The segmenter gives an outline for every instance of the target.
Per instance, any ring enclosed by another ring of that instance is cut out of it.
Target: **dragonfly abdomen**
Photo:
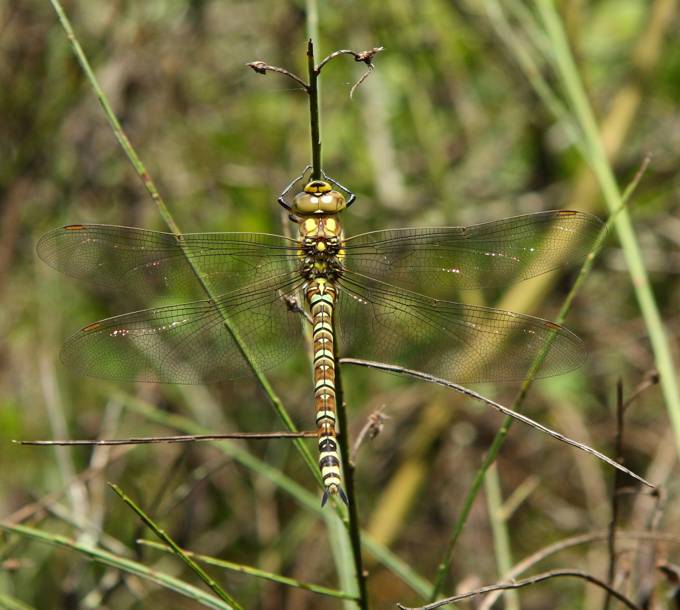
[[[336,437],[336,405],[333,315],[336,293],[334,285],[325,278],[317,278],[308,283],[305,288],[305,296],[310,308],[313,326],[314,369],[316,421],[318,433],[319,455],[319,465],[324,486],[324,495],[322,503],[326,502],[329,495],[340,495],[343,500],[347,501],[341,485],[341,476],[340,457]]]

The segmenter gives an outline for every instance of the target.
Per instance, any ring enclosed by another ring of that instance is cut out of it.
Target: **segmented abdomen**
[[[336,292],[332,283],[321,277],[309,282],[304,293],[310,307],[313,323],[313,339],[316,421],[318,429],[319,463],[325,490],[324,503],[329,495],[341,494],[344,500],[344,494],[341,487],[341,479],[340,460],[336,437],[336,407],[333,314]]]

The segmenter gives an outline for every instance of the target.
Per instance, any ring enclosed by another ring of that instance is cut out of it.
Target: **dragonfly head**
[[[305,185],[302,192],[296,195],[292,208],[293,212],[303,215],[334,214],[341,212],[347,205],[345,197],[338,191],[334,190],[329,182],[322,180],[312,180]]]

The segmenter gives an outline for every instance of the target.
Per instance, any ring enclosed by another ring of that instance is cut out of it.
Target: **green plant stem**
[[[556,70],[563,83],[569,101],[584,134],[592,169],[597,179],[610,212],[620,208],[622,197],[604,148],[594,113],[589,102],[568,43],[561,19],[552,0],[535,0],[546,30],[555,50],[554,58]],[[680,456],[680,393],[675,366],[666,334],[628,212],[624,209],[617,216],[615,225],[638,302],[650,339],[655,358],[655,363],[660,375],[660,384],[673,427],[677,451]]]
[[[4,594],[0,593],[0,609],[7,610],[35,610],[34,607],[28,605],[17,599]]]
[[[368,594],[361,550],[361,538],[354,487],[354,470],[349,458],[348,426],[342,388],[340,365],[336,351],[334,355],[336,376],[335,383],[338,423],[341,433],[338,437],[347,497],[349,502],[347,523],[359,596],[357,602],[361,610],[368,610]],[[316,66],[314,50],[314,41],[318,36],[318,7],[315,0],[307,0],[307,22],[309,39],[307,48],[308,82],[307,92],[309,97],[310,126],[312,161],[311,179],[322,179],[322,171],[319,105],[320,89],[318,79],[321,70]]]
[[[318,77],[319,73],[315,64],[314,47],[314,43],[311,37],[308,41],[307,55],[308,67],[308,79],[309,77],[308,90],[310,117],[311,139],[312,163],[311,179],[321,179],[322,175],[321,170],[321,149],[320,130],[319,107],[319,94]]]
[[[504,443],[513,422],[512,417],[506,416],[494,438],[474,478],[463,504],[463,508],[455,523],[446,549],[437,571],[429,600],[433,602],[442,590],[453,556],[454,549],[467,521],[474,502],[482,486],[486,472],[494,462]],[[610,216],[600,232],[590,252],[586,258],[576,279],[562,305],[555,320],[556,324],[562,324],[568,315],[575,297],[588,276],[596,258],[602,249],[612,226],[618,215],[624,211],[626,203],[632,195],[649,163],[649,158],[646,158],[641,167],[627,187],[620,201],[620,205]],[[534,381],[534,377],[547,353],[545,348],[536,358],[529,373],[521,386],[518,394],[511,406],[512,410],[519,411]]]
[[[77,542],[66,537],[41,531],[30,527],[0,523],[0,528],[16,534],[58,547],[74,550],[99,563],[155,583],[174,591],[207,607],[219,610],[233,610],[234,607],[222,600],[190,584],[168,575],[156,569],[149,568],[135,561],[115,555],[101,549]]]
[[[351,461],[350,456],[348,425],[342,382],[341,367],[337,350],[337,340],[334,344],[335,376],[336,406],[339,429],[342,431],[338,439],[348,502],[348,527],[359,593],[359,604],[362,610],[368,610],[368,596],[366,579],[361,550],[361,536],[357,508],[357,503],[354,484],[354,466]],[[337,337],[335,325],[333,320],[333,334]]]
[[[186,555],[206,564],[222,568],[227,570],[249,575],[262,579],[326,596],[335,598],[355,600],[355,598],[342,591],[304,582],[250,566],[239,564],[208,556],[183,550]],[[138,541],[141,544],[163,551],[168,552],[173,550],[164,544],[142,539]]]
[[[190,557],[177,545],[173,539],[150,518],[131,498],[124,493],[120,487],[114,484],[109,484],[113,490],[142,520],[163,542],[169,546],[172,550],[191,570],[195,572],[204,583],[221,599],[229,604],[236,610],[243,610],[242,606],[230,595]]]

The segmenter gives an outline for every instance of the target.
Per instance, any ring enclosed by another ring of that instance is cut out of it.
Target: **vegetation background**
[[[337,588],[340,560],[329,545],[329,520],[258,467],[233,458],[242,451],[293,480],[317,501],[316,483],[289,441],[145,446],[130,448],[35,448],[12,444],[12,439],[126,437],[218,431],[269,431],[283,428],[262,393],[251,379],[205,387],[116,384],[76,377],[58,363],[59,345],[71,332],[91,321],[144,306],[133,294],[110,296],[59,276],[35,257],[35,241],[50,228],[80,221],[164,229],[160,217],[111,132],[48,0],[0,2],[0,513],[7,521],[105,550],[202,587],[177,558],[134,542],[149,533],[104,482],[115,481],[183,546],[196,552]],[[319,2],[319,57],[344,47],[361,50],[384,44],[372,74],[350,99],[349,90],[364,68],[347,58],[329,65],[322,78],[322,134],[325,169],[359,195],[346,220],[349,233],[388,227],[469,224],[543,209],[574,208],[608,216],[602,193],[564,125],[536,93],[509,41],[519,41],[557,96],[564,98],[533,1],[355,0]],[[276,195],[309,161],[307,98],[285,78],[255,75],[243,64],[259,59],[305,74],[306,3],[274,0],[65,1],[65,9],[112,105],[183,231],[282,231]],[[557,5],[619,184],[629,182],[649,152],[653,157],[629,208],[676,362],[680,359],[680,181],[680,66],[679,9],[676,0],[564,0]],[[454,393],[398,377],[345,367],[344,380],[353,439],[374,411],[384,406],[385,428],[359,455],[356,476],[360,522],[376,545],[388,548],[423,578],[432,580],[466,493],[501,420],[497,413]],[[574,535],[606,530],[612,517],[614,470],[527,427],[516,425],[502,449],[493,479],[477,498],[456,548],[444,595],[499,581],[508,567],[547,545]],[[527,415],[614,456],[616,380],[629,397],[655,363],[621,248],[612,235],[574,306],[567,325],[587,341],[589,365],[568,375],[536,383],[526,402]],[[83,553],[8,533],[0,536],[0,608],[195,608],[200,603],[143,578],[92,561]],[[623,456],[627,466],[665,488],[663,505],[647,493],[620,496],[618,522],[628,533],[653,529],[680,536],[678,447],[660,389],[652,386],[626,412]],[[636,600],[651,596],[648,608],[670,608],[673,586],[655,564],[680,561],[677,539],[656,539],[620,540],[616,586]],[[207,570],[248,609],[333,609],[343,601],[210,566]],[[574,279],[575,269],[516,285],[499,294],[457,296],[551,319]],[[555,579],[503,599],[508,609],[603,608],[602,591],[579,580]],[[298,354],[269,377],[300,429],[313,427],[311,388],[305,354]],[[397,571],[365,552],[372,608],[425,602]],[[605,539],[552,555],[529,571],[575,566],[606,580],[609,556]],[[475,388],[505,404],[511,404],[517,385]]]

